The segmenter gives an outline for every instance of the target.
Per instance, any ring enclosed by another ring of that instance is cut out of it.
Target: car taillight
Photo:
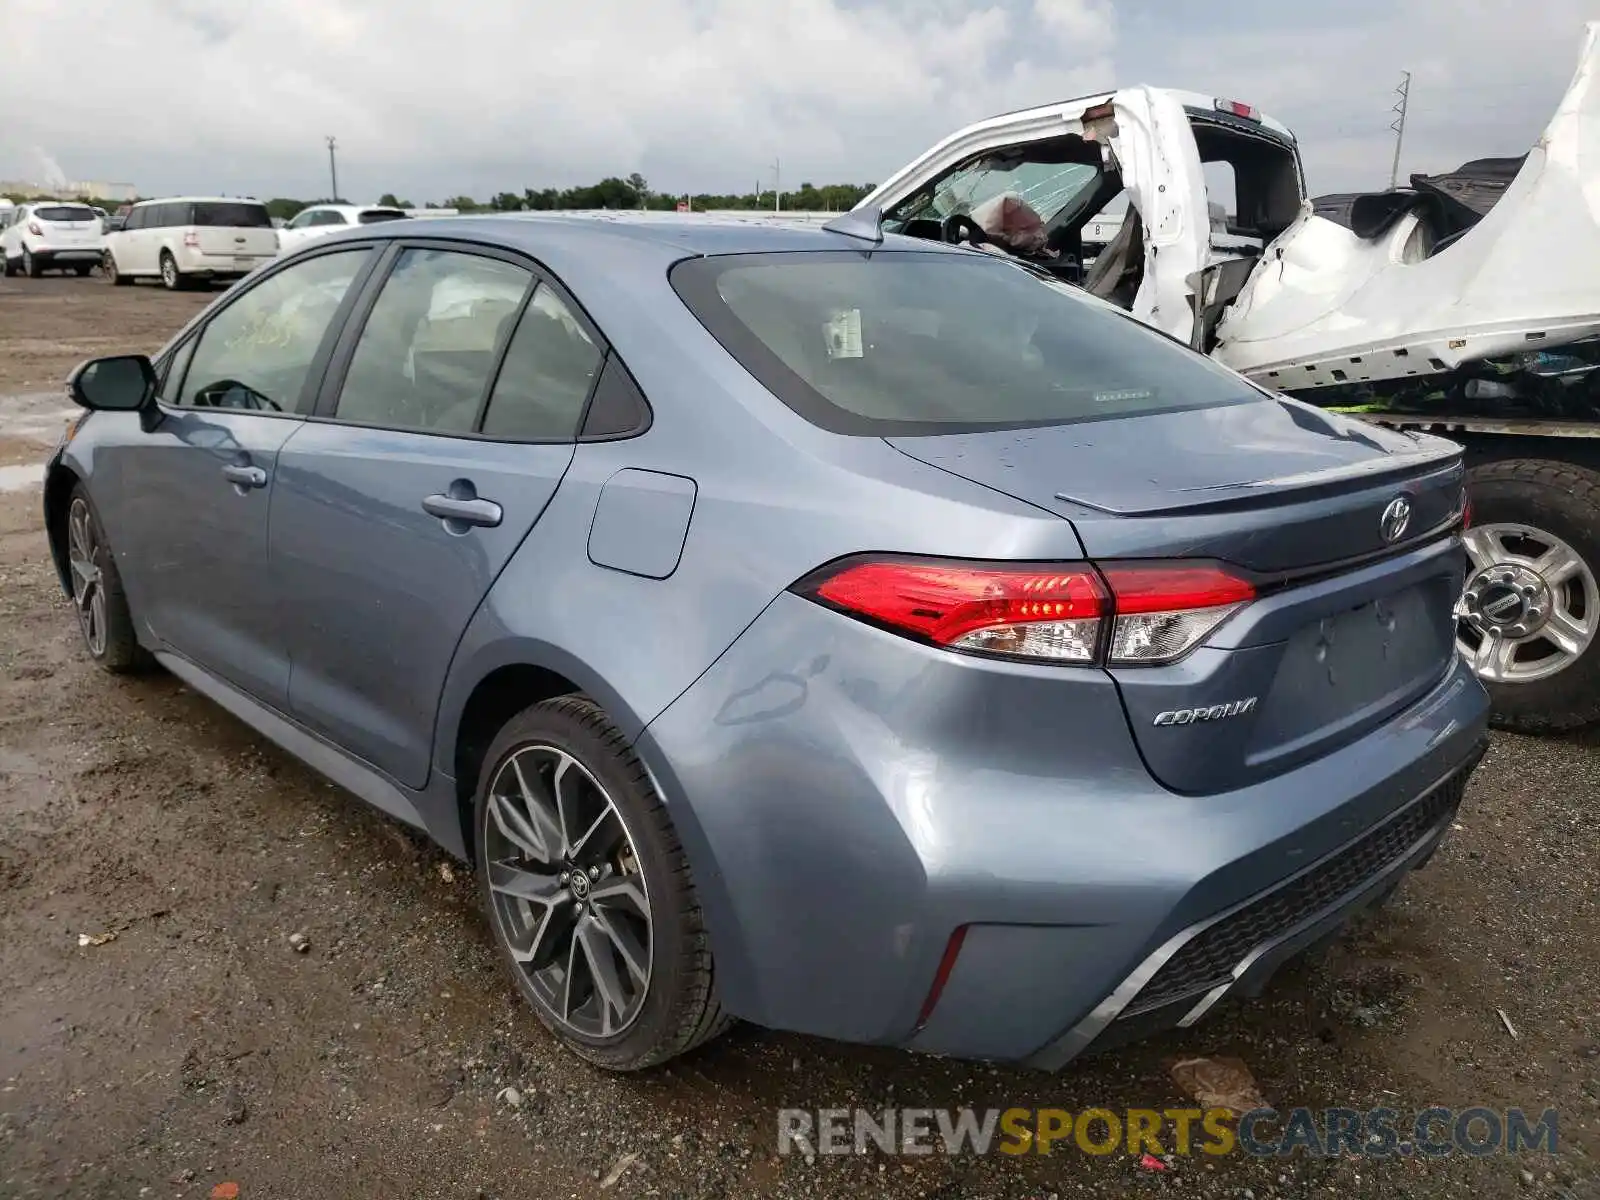
[[[1254,121],[1259,121],[1260,117],[1259,111],[1253,106],[1236,101],[1219,99],[1215,101],[1215,106],[1218,111],[1226,112],[1238,117]]]
[[[1253,584],[1219,565],[1206,563],[1128,562],[1100,565],[1081,563],[1054,565],[990,563],[867,556],[845,560],[795,585],[800,594],[857,618],[944,648],[1009,658],[1083,665],[1157,665],[1181,658],[1255,595]]]
[[[198,247],[199,243],[198,233],[192,230],[185,233],[183,237],[183,245],[187,247]]]
[[[1214,564],[1122,563],[1106,565],[1102,569],[1115,598],[1115,621],[1107,660],[1114,665],[1156,664],[1170,662],[1188,652],[1256,594],[1253,584]]]
[[[43,236],[43,231],[38,222],[30,221],[28,225],[28,232],[35,236]]]

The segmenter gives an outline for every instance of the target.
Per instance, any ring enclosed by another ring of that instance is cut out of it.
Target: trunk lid
[[[199,250],[206,255],[255,257],[276,255],[278,246],[277,235],[265,206],[256,203],[200,202],[193,206],[192,218]]]
[[[1167,666],[1111,667],[1136,742],[1153,776],[1175,792],[1210,794],[1254,783],[1347,744],[1408,706],[1440,682],[1455,657],[1453,608],[1466,563],[1455,532],[1465,495],[1459,448],[1448,442],[1378,430],[1282,398],[1219,407],[1032,429],[888,439],[901,453],[1070,519],[1089,556],[1100,562],[1128,559],[1214,560],[1234,567],[1254,582],[1258,594],[1185,657]],[[1409,519],[1396,537],[1395,501],[1403,500]]]

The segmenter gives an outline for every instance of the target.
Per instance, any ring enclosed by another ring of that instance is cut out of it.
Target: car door
[[[175,352],[157,427],[118,450],[119,503],[134,537],[129,557],[141,615],[162,645],[280,710],[286,705],[288,662],[281,608],[268,561],[268,513],[279,451],[311,409],[347,303],[375,255],[368,246],[336,249],[270,274],[231,297]]]
[[[427,780],[438,699],[458,640],[497,575],[546,508],[571,460],[577,429],[605,353],[601,339],[554,283],[514,256],[418,241],[396,245],[386,278],[369,286],[364,316],[345,331],[317,415],[280,453],[273,504],[270,551],[290,630],[290,711],[298,720],[403,784],[420,788]]]
[[[163,224],[163,214],[169,206],[165,205],[151,205],[135,210],[129,221],[130,236],[128,245],[130,274],[143,275],[155,274],[157,269],[157,245]]]
[[[278,242],[280,253],[288,253],[296,249],[308,239],[309,235],[307,231],[316,215],[316,209],[307,209],[302,211],[277,231]]]

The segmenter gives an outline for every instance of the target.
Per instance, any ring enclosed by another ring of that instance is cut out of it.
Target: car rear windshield
[[[35,210],[35,214],[39,219],[51,222],[92,222],[100,219],[91,208],[74,206],[44,206]]]
[[[876,436],[947,433],[1059,424],[1265,400],[1265,394],[1206,357],[1063,284],[1048,281],[1011,262],[975,253],[821,252],[707,257],[679,262],[670,278],[680,297],[732,356],[781,401],[812,423],[836,432]]]
[[[257,203],[200,202],[192,204],[191,225],[208,227],[251,228],[272,228],[272,222],[265,206]]]
[[[403,219],[408,219],[408,214],[399,211],[378,209],[362,211],[358,216],[358,224],[365,225]]]

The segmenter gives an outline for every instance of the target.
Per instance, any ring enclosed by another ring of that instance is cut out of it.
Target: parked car
[[[319,237],[356,226],[408,219],[409,214],[402,209],[379,205],[363,206],[357,205],[326,204],[312,206],[304,209],[282,227],[279,233],[280,254],[288,253]]]
[[[481,217],[353,228],[283,258],[212,304],[155,357],[100,358],[73,373],[70,392],[87,409],[49,461],[44,500],[51,550],[92,659],[116,673],[153,660],[338,782],[476,864],[490,924],[514,981],[546,1025],[580,1055],[612,1069],[644,1068],[704,1042],[734,1017],[829,1037],[1057,1067],[1088,1047],[1198,1017],[1387,894],[1444,837],[1484,742],[1487,698],[1454,649],[1452,607],[1463,572],[1464,474],[1456,445],[1367,426],[1273,394],[1093,299],[1004,260],[881,233],[852,217],[808,229],[615,213],[600,217]]]
[[[101,260],[105,243],[99,220],[89,205],[45,201],[25,203],[16,207],[10,221],[0,233],[0,257],[6,277],[21,273],[36,278],[48,270],[72,271],[81,276],[87,276]]]
[[[192,197],[145,201],[131,205],[122,228],[106,237],[106,270],[115,285],[131,285],[140,278],[157,278],[170,290],[214,282],[236,280],[276,257],[277,237],[264,203],[242,199]]]
[[[1013,255],[1111,302],[1268,387],[1329,408],[1354,407],[1368,422],[1446,435],[1464,445],[1481,525],[1467,539],[1472,567],[1461,596],[1457,644],[1490,689],[1498,724],[1532,733],[1600,722],[1600,290],[1600,217],[1591,201],[1600,181],[1589,147],[1600,134],[1600,23],[1590,23],[1569,88],[1538,143],[1520,160],[1479,160],[1445,176],[1413,176],[1411,187],[1367,196],[1326,197],[1320,213],[1307,195],[1297,142],[1288,128],[1246,103],[1160,88],[1136,87],[992,118],[958,131],[888,178],[856,211],[883,213],[887,229]],[[1125,200],[1128,210],[1116,237],[1095,258],[1088,233],[1109,207]],[[1222,222],[1208,216],[1208,197],[1225,203]]]

